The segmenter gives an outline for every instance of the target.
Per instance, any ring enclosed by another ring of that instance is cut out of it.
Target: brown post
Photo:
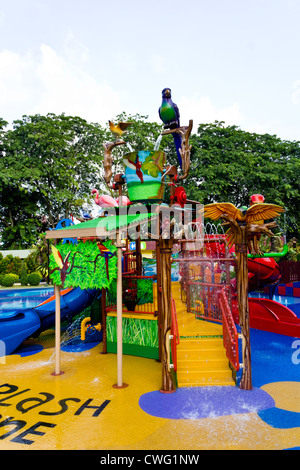
[[[185,262],[183,262],[182,269],[183,280],[182,285],[185,289],[186,295],[186,304],[187,312],[191,312],[190,297],[190,288],[189,279],[190,281],[189,273],[190,263],[189,265],[188,256],[189,252],[186,249],[186,244],[183,240],[183,243],[181,243],[182,257]]]
[[[140,276],[142,275],[142,258],[141,247],[140,228],[140,223],[137,228],[136,238],[135,242],[136,260],[136,267],[137,275]]]
[[[243,345],[243,371],[240,384],[240,388],[247,390],[252,390],[252,384],[251,359],[250,334],[250,320],[249,313],[248,290],[248,264],[247,251],[248,247],[247,242],[247,228],[240,226],[239,235],[237,242],[235,246],[237,265],[237,290],[239,310],[239,319],[241,330]]]
[[[160,254],[161,276],[161,280],[162,290],[161,294],[162,304],[162,385],[161,392],[172,392],[176,390],[169,370],[170,358],[168,357],[169,351],[169,347],[168,343],[169,339],[169,334],[171,329],[172,317],[171,292],[171,259],[173,244],[173,238],[171,237],[168,239],[164,239],[160,238]]]
[[[159,362],[161,362],[162,356],[162,306],[161,285],[161,275],[160,254],[160,250],[159,243],[160,242],[156,241],[156,259],[157,281],[157,300],[158,326],[158,330],[159,352]]]
[[[107,343],[106,324],[106,289],[104,288],[102,288],[101,303],[102,317],[102,321],[103,341],[103,347],[102,354],[106,354],[107,352]]]
[[[251,356],[250,337],[250,323],[248,293],[248,249],[254,255],[261,255],[258,243],[258,235],[263,233],[270,237],[274,235],[269,228],[276,226],[276,222],[264,223],[265,219],[270,219],[279,215],[279,213],[284,212],[283,208],[274,204],[253,203],[244,213],[231,204],[225,203],[213,203],[204,207],[204,216],[208,217],[214,220],[221,218],[227,221],[224,225],[230,226],[226,233],[229,247],[235,245],[237,268],[237,289],[239,312],[239,319],[243,344],[243,371],[240,386],[243,390],[252,390]]]

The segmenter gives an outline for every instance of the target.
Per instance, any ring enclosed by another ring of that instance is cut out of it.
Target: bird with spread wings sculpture
[[[264,221],[267,220],[272,219],[280,215],[285,210],[280,206],[275,204],[263,203],[255,203],[246,210],[242,210],[229,203],[213,203],[204,206],[204,217],[214,220],[222,219],[226,220],[230,227],[227,232],[229,248],[230,247],[237,242],[237,228],[240,226],[245,226],[247,233],[249,251],[253,254],[260,254],[257,238],[252,234],[264,234],[270,237],[274,235],[269,229],[276,226],[276,222],[272,222],[265,224]]]
[[[120,122],[117,124],[115,124],[111,121],[109,121],[109,125],[110,129],[113,134],[117,139],[123,136],[123,134],[127,133],[127,131],[126,129],[132,124],[134,123],[130,122]]]
[[[241,389],[252,390],[251,358],[249,309],[248,298],[248,263],[247,254],[248,250],[255,255],[261,255],[258,243],[259,235],[263,233],[269,236],[274,236],[269,227],[277,226],[275,222],[264,223],[265,221],[276,217],[285,210],[278,205],[259,202],[254,204],[247,208],[239,209],[230,203],[215,203],[204,206],[204,217],[214,220],[222,219],[226,221],[224,225],[229,225],[227,232],[227,242],[230,247],[235,244],[237,280],[237,295],[239,311],[239,322],[244,343],[243,352],[243,371],[240,385]]]

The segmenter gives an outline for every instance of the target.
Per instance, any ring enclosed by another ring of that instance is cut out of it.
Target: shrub
[[[14,284],[15,283],[19,281],[19,275],[18,274],[10,273],[9,272],[10,276],[12,276],[14,280]]]
[[[27,272],[26,265],[23,261],[21,276],[20,277],[20,281],[22,286],[27,286],[28,282],[28,277]]]
[[[10,274],[6,274],[3,278],[1,284],[1,285],[5,287],[9,287],[13,286],[13,285],[15,281],[14,277]]]
[[[6,273],[10,274],[12,273],[20,275],[22,267],[22,260],[18,257],[13,257],[12,255],[8,255],[1,260],[0,261],[0,273]]]
[[[28,283],[32,286],[36,286],[40,284],[41,278],[39,274],[35,272],[28,274]]]
[[[5,274],[0,274],[0,285],[2,285],[2,282],[4,278]]]

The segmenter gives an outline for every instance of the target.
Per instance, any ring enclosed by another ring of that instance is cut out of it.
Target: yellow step
[[[192,360],[192,361],[199,360],[211,360],[216,359],[218,360],[227,359],[224,349],[216,348],[198,350],[200,349],[192,349],[194,348],[189,349],[185,348],[187,349],[177,349],[177,356],[178,362]]]
[[[180,338],[180,342],[177,348],[177,351],[200,350],[214,350],[218,349],[224,351],[223,344],[223,338],[216,336],[203,336],[205,337],[187,338]]]
[[[219,328],[216,329],[214,324],[204,324],[209,322],[203,322],[199,320],[196,322],[199,324],[195,324],[189,321],[188,321],[183,324],[178,324],[179,337],[183,337],[212,336],[222,337],[222,330],[218,329]]]
[[[196,319],[195,314],[186,311],[186,304],[181,301],[180,290],[180,284],[176,282],[172,284],[172,293],[176,306],[177,319],[180,342],[177,348],[177,381],[179,387],[199,386],[230,385],[235,385],[232,374],[223,344],[222,329],[222,325],[198,319]]]
[[[197,359],[193,360],[191,359],[184,361],[178,361],[177,366],[177,372],[189,372],[187,373],[196,372],[210,371],[212,372],[214,371],[227,370],[228,364],[227,358],[212,358],[208,359]]]
[[[178,387],[186,387],[209,386],[235,386],[235,383],[231,376],[223,374],[221,370],[218,374],[213,375],[209,372],[206,373],[202,372],[201,375],[194,376],[191,374],[186,374],[185,376],[177,374]]]

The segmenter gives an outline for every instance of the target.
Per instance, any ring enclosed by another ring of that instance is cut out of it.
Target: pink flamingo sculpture
[[[131,204],[131,202],[127,196],[122,196],[122,206],[127,206]],[[119,205],[119,198],[120,200],[119,196],[116,200],[118,207]]]
[[[100,206],[103,207],[118,207],[119,205],[119,198],[115,199],[108,195],[103,195],[99,197],[99,193],[97,189],[93,189],[91,194],[96,194],[95,199],[95,203]],[[122,205],[125,206],[129,205],[131,203],[129,199],[125,196],[122,196]]]

